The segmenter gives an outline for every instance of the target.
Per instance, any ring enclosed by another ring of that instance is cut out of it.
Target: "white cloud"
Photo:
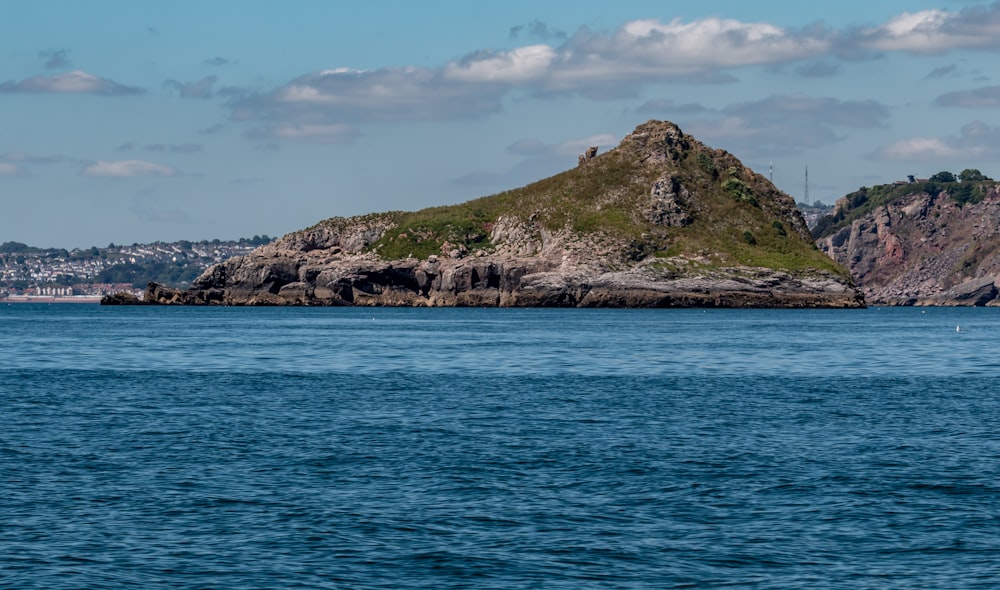
[[[323,71],[302,76],[270,92],[239,97],[229,104],[234,120],[271,120],[287,126],[312,125],[326,125],[357,121],[438,120],[474,117],[498,111],[506,86],[490,83],[473,83],[446,79],[439,70],[410,67],[363,71],[340,69]]]
[[[937,138],[929,137],[914,137],[898,141],[876,150],[872,155],[875,159],[893,161],[906,161],[933,162],[950,161],[964,166],[981,159],[994,159],[1000,156],[1000,127],[991,127],[980,121],[975,121],[962,127],[958,136]]]
[[[0,84],[0,92],[13,93],[44,93],[67,94],[126,95],[140,94],[145,91],[139,88],[126,86],[110,80],[102,78],[81,70],[75,70],[66,73],[49,76],[37,76],[25,79],[19,82],[9,80]]]
[[[874,155],[877,159],[895,161],[922,161],[949,160],[959,156],[959,150],[949,145],[943,139],[935,138],[916,137],[895,142],[876,151]]]
[[[920,51],[938,51],[943,49],[942,27],[953,15],[940,10],[927,10],[915,13],[904,13],[893,18],[887,23],[876,28],[865,30],[865,36],[871,40],[867,43],[876,49],[887,50]]]
[[[291,103],[335,104],[340,99],[335,95],[325,95],[320,90],[315,87],[311,86],[307,83],[289,85],[279,91],[275,95],[275,99],[280,102]],[[331,73],[320,73],[321,76],[335,75]]]
[[[0,176],[14,176],[23,175],[26,171],[19,165],[14,163],[8,162],[0,162]]]
[[[246,135],[256,140],[287,140],[326,143],[351,143],[357,139],[358,131],[354,127],[344,124],[279,124],[250,130]]]
[[[540,79],[546,74],[556,57],[556,50],[546,45],[534,45],[518,48],[511,51],[499,53],[487,52],[468,57],[460,61],[449,63],[444,70],[444,77],[448,79],[468,82],[521,83]]]
[[[796,35],[785,29],[766,23],[747,23],[730,19],[708,18],[687,23],[677,19],[665,24],[655,20],[643,20],[626,23],[613,38],[614,54],[631,56],[653,64],[674,68],[695,65],[702,67],[729,67],[795,61],[824,52],[830,47],[830,41],[823,35],[808,34]]]
[[[704,82],[731,81],[720,69],[800,60],[828,52],[832,43],[831,36],[821,29],[802,34],[764,23],[747,23],[730,19],[710,18],[688,22],[678,19],[665,23],[654,19],[629,21],[611,34],[594,33],[584,28],[558,48],[542,45],[532,45],[505,52],[481,52],[448,64],[444,69],[444,78],[462,82],[515,84],[544,92],[583,91],[595,96],[594,89],[608,86],[601,94],[608,96],[622,94],[622,84],[630,93],[633,88],[659,79],[670,78]],[[619,92],[608,92],[617,85]]]
[[[746,66],[789,62],[812,58],[828,52],[832,45],[832,36],[821,28],[799,33],[765,23],[747,23],[730,19],[708,18],[689,22],[678,19],[665,23],[655,20],[640,20],[628,22],[611,35],[595,34],[583,29],[575,35],[560,49],[560,58],[546,84],[549,90],[574,90],[616,83],[639,85],[671,78],[684,80],[714,82],[731,80],[721,70]]]
[[[936,53],[958,48],[985,49],[1000,49],[1000,2],[987,7],[977,6],[955,12],[934,9],[911,13],[902,13],[880,26],[861,30],[856,39],[863,46],[883,51],[899,51],[915,53]]]
[[[180,173],[174,168],[140,160],[123,160],[119,161],[98,161],[88,166],[80,173],[85,176],[100,177],[116,177],[123,178],[127,177],[170,176],[176,176]]]
[[[73,161],[66,157],[59,155],[41,156],[33,155],[23,151],[15,151],[0,154],[0,176],[21,176],[28,175],[29,171],[27,165],[51,165]]]

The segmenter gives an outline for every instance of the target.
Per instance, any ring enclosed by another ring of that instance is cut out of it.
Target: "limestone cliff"
[[[850,270],[869,304],[892,305],[999,305],[997,280],[1000,275],[1000,185],[991,181],[971,183],[940,183],[922,182],[875,187],[849,195],[837,203],[837,213],[818,228],[818,246]]]
[[[651,121],[636,128],[618,147],[600,155],[593,147],[573,169],[525,187],[456,205],[413,212],[389,212],[350,218],[333,218],[209,269],[185,291],[151,283],[146,295],[147,302],[170,304],[468,306],[593,306],[858,307],[864,303],[845,271],[816,249],[793,200],[724,151],[708,148],[669,122]]]

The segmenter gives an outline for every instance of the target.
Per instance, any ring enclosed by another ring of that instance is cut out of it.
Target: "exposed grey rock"
[[[998,291],[993,277],[982,277],[984,278],[975,279],[968,281],[949,290],[944,297],[952,302],[956,305],[983,306],[996,299],[998,294]]]
[[[100,305],[125,305],[129,306],[134,305],[142,305],[147,303],[144,300],[140,299],[130,292],[123,292],[125,291],[103,296],[100,301]]]
[[[572,266],[560,268],[547,259],[488,256],[474,259],[378,261],[351,259],[331,261],[310,281],[291,281],[284,283],[274,268],[287,268],[291,260],[265,266],[268,272],[226,273],[230,278],[224,290],[214,287],[219,270],[207,274],[191,289],[183,292],[152,283],[145,296],[149,301],[170,304],[413,306],[669,307],[857,307],[864,304],[853,287],[832,274],[796,278],[786,273],[747,268],[726,269],[693,277],[676,277],[647,263],[622,271]]]
[[[652,223],[674,226],[685,226],[691,224],[693,219],[688,210],[690,195],[686,187],[682,185],[679,178],[674,175],[669,175],[657,180],[651,190],[651,202],[647,217]]]

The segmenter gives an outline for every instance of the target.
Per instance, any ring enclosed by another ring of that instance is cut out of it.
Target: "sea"
[[[691,588],[999,588],[1000,575],[1000,308],[872,308],[861,310],[657,310],[135,307],[0,303],[0,589],[210,588],[214,589]]]

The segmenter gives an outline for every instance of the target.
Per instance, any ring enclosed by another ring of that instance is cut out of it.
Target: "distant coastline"
[[[238,255],[246,254],[259,246],[273,241],[270,237],[257,235],[252,238],[241,238],[236,241],[205,240],[198,242],[180,241],[168,243],[158,242],[147,244],[118,245],[110,244],[105,248],[74,249],[38,248],[17,242],[0,242],[0,297],[7,296],[61,297],[84,296],[100,297],[123,291],[133,291],[138,297],[149,281],[164,281],[186,285],[212,265]]]
[[[5,298],[0,298],[0,303],[71,303],[94,304],[100,303],[101,299],[101,295],[82,295],[60,296],[11,295]]]

